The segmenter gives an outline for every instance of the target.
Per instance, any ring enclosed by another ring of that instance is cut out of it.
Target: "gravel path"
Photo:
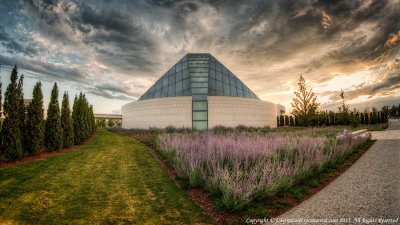
[[[314,221],[313,224],[358,224],[367,224],[400,224],[400,126],[391,126],[387,131],[372,132],[372,138],[378,140],[358,161],[339,177],[321,191],[291,210],[276,218],[283,224],[306,224],[311,221],[300,220],[303,219],[331,219],[327,221]],[[395,219],[381,223],[380,219]],[[335,223],[332,219],[337,219],[339,222]]]

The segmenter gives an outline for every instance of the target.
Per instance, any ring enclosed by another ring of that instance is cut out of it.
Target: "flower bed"
[[[214,195],[222,198],[223,206],[227,209],[233,210],[240,209],[252,200],[269,196],[286,189],[330,165],[340,163],[346,156],[350,154],[360,145],[370,138],[369,136],[348,137],[337,141],[335,137],[339,130],[334,130],[329,129],[306,129],[301,131],[287,132],[252,133],[246,132],[231,132],[220,134],[212,131],[183,133],[163,133],[158,135],[157,144],[157,149],[160,153],[174,168],[180,178],[187,181],[191,187],[204,187]]]

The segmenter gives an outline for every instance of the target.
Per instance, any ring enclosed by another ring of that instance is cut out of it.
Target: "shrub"
[[[205,186],[212,194],[220,194],[224,209],[235,210],[240,209],[255,198],[264,197],[275,194],[279,191],[286,190],[293,185],[300,182],[325,166],[336,163],[352,152],[357,146],[365,141],[367,137],[348,138],[341,140],[336,140],[335,136],[339,130],[325,129],[307,129],[307,131],[269,132],[265,133],[234,132],[219,134],[212,131],[185,133],[163,133],[158,136],[157,149],[175,169],[180,178],[187,180],[192,187]]]

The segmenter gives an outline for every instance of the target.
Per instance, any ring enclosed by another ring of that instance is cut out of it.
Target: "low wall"
[[[234,97],[222,96],[208,96],[208,125],[209,129],[219,125],[230,127],[234,127],[240,125],[256,127],[271,126],[269,127],[273,128],[277,126],[276,115],[277,117],[276,109],[276,105],[272,103],[260,100],[255,99]]]
[[[147,129],[151,127],[164,128],[170,125],[179,128],[183,127],[192,128],[192,96],[186,96],[184,97],[173,97],[152,99],[133,102],[123,105],[121,109],[122,119],[122,128],[127,129],[136,128],[143,129]]]

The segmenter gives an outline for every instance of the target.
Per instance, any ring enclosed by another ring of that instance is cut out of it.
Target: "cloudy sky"
[[[20,72],[26,77],[24,87],[25,97],[30,99],[34,82],[42,80],[46,105],[49,98],[52,83],[58,81],[61,93],[67,91],[73,96],[81,91],[85,92],[97,113],[108,113],[117,112],[121,105],[137,99],[164,73],[186,53],[207,52],[214,56],[235,74],[262,99],[289,106],[300,74],[305,76],[308,86],[316,92],[323,108],[334,108],[341,89],[345,91],[347,102],[354,104],[363,102],[370,107],[377,103],[400,104],[400,1],[380,0],[373,1],[363,0],[334,1],[324,0],[226,1],[183,1],[160,0],[125,1],[35,0],[28,1],[0,0],[0,57],[3,92],[7,84],[12,66],[17,63]]]

